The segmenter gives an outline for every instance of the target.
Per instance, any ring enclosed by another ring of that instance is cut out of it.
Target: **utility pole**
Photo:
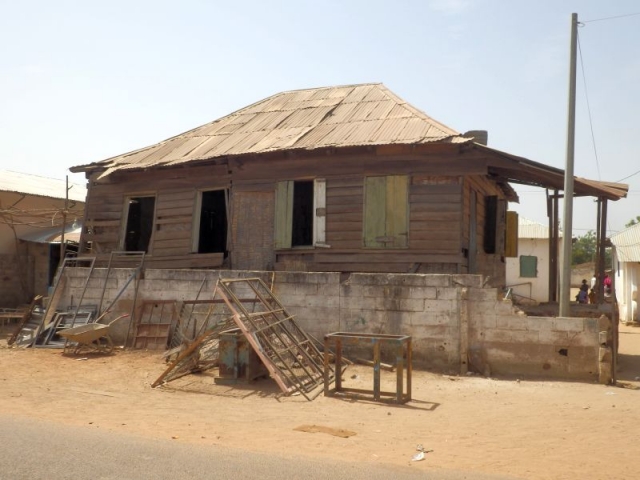
[[[563,250],[562,267],[560,275],[559,317],[570,317],[571,258],[572,246],[572,222],[574,187],[574,157],[575,135],[575,115],[577,36],[578,17],[577,13],[571,14],[570,59],[569,86],[568,119],[565,176],[564,179],[563,232]]]
[[[69,184],[68,175],[66,176],[65,193],[65,202],[64,209],[62,213],[62,224],[60,246],[60,263],[62,263],[64,259],[66,250],[65,245],[65,235],[67,216],[69,200],[69,194],[68,196],[69,188]]]

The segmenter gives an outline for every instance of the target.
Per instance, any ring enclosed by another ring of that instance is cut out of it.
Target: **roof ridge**
[[[402,107],[417,115],[421,116],[425,120],[432,123],[444,133],[448,133],[452,136],[460,136],[461,133],[434,119],[421,110],[411,104],[399,96],[389,89],[384,85],[384,84],[380,84],[385,94],[398,103]],[[449,132],[455,132],[452,134]]]

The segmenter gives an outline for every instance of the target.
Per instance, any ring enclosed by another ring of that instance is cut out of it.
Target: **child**
[[[576,297],[577,302],[580,303],[584,304],[588,303],[588,297],[589,287],[586,279],[583,279],[580,288],[578,295]]]

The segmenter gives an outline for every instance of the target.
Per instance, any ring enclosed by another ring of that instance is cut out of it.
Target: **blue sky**
[[[294,89],[380,81],[404,99],[455,130],[488,129],[489,146],[563,169],[565,165],[570,13],[577,12],[580,22],[640,12],[640,3],[634,0],[606,2],[599,0],[420,0],[211,1],[112,0],[108,2],[0,0],[0,168],[64,178],[70,166],[92,162],[142,147],[213,120],[277,92]],[[584,23],[579,32],[583,63],[578,66],[578,80],[575,175],[615,182],[639,171],[640,105],[640,15]],[[630,186],[629,198],[609,204],[609,229],[616,232],[640,212],[640,173],[625,180]],[[522,203],[510,206],[526,217],[547,224],[544,190],[517,186]],[[589,198],[574,202],[574,236],[596,227],[596,204]],[[582,73],[583,65],[595,139],[594,151]]]

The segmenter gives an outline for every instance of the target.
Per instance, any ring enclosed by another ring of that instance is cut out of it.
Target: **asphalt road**
[[[410,467],[382,467],[377,465],[317,460],[313,460],[284,453],[282,457],[229,449],[222,447],[200,447],[173,441],[147,439],[94,429],[75,427],[8,417],[0,414],[0,480],[60,480],[69,479],[114,480],[253,479],[268,480],[297,479],[360,480],[411,480],[415,479],[440,480],[476,479],[481,480],[514,480],[510,477],[477,475],[470,472],[429,472],[427,460]],[[51,405],[51,408],[64,408],[64,405]]]

